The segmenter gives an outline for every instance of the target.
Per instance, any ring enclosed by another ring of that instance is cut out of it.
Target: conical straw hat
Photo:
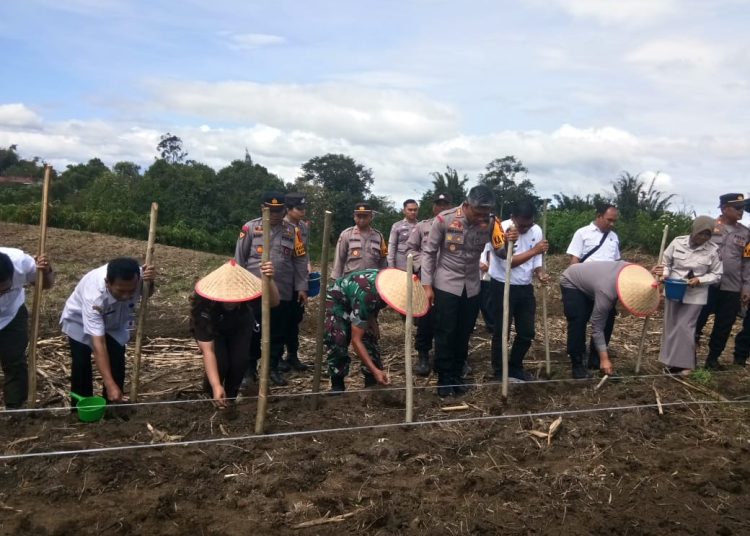
[[[380,271],[376,278],[376,287],[379,294],[387,304],[401,314],[406,314],[407,300],[407,275],[405,271],[394,268],[388,268]],[[419,317],[424,316],[428,310],[428,302],[423,288],[418,278],[413,274],[412,299],[413,317]]]
[[[617,291],[619,299],[625,308],[634,315],[643,317],[652,314],[658,307],[660,299],[658,288],[658,284],[650,272],[644,267],[634,264],[628,264],[621,269],[618,275],[617,282]]]
[[[262,292],[261,280],[239,265],[232,259],[204,277],[196,283],[195,290],[197,294],[207,299],[220,302],[242,302],[251,300],[260,296]]]

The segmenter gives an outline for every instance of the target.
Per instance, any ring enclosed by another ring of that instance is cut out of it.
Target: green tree
[[[613,200],[623,218],[631,221],[640,210],[644,212],[653,219],[658,218],[668,210],[674,194],[667,195],[655,188],[655,183],[658,173],[653,177],[648,186],[640,179],[640,175],[633,175],[625,171],[613,182],[614,194]]]
[[[563,193],[559,193],[557,194],[553,194],[554,208],[561,211],[579,211],[594,210],[598,206],[609,202],[609,200],[600,194],[588,194],[584,197],[577,195],[569,196]]]
[[[188,155],[188,153],[183,151],[183,143],[181,138],[168,132],[160,137],[160,141],[157,145],[157,151],[162,159],[167,161],[170,164],[174,164],[183,163]]]
[[[527,177],[528,170],[521,161],[510,155],[502,158],[495,159],[486,166],[485,173],[479,175],[478,182],[492,188],[496,196],[496,214],[505,219],[509,217],[513,205],[523,199],[530,199],[537,205],[541,205],[541,200],[536,194],[534,185]]]
[[[116,163],[113,168],[114,173],[120,177],[128,180],[129,181],[134,182],[141,178],[140,171],[140,166],[132,162],[126,161],[122,161]]]
[[[420,200],[419,216],[421,220],[432,216],[432,206],[435,193],[446,193],[451,196],[454,205],[458,205],[466,199],[467,193],[466,185],[469,181],[469,177],[465,174],[460,178],[456,169],[446,166],[446,172],[432,172],[432,186],[422,196]]]

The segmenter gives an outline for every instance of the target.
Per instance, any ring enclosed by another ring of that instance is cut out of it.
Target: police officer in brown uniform
[[[293,300],[296,292],[299,300],[305,301],[307,297],[308,283],[308,258],[300,231],[293,225],[284,219],[286,209],[284,194],[276,192],[263,192],[262,197],[262,206],[270,208],[270,258],[274,268],[274,278],[279,291],[280,299],[279,305],[271,309],[271,339],[270,344],[271,364],[270,379],[276,385],[286,385],[286,381],[279,369],[280,361],[284,351],[285,333],[291,324],[294,307]],[[263,251],[263,238],[262,217],[247,222],[242,228],[236,245],[235,258],[238,263],[256,276],[260,278],[260,264]],[[254,337],[251,349],[251,359],[250,372],[254,371],[257,360],[260,356],[260,337]],[[257,322],[261,319],[260,303],[252,304],[257,310],[253,311]]]
[[[361,202],[355,205],[354,214],[353,214],[356,225],[342,231],[338,239],[333,271],[331,277],[335,280],[354,271],[362,270],[370,268],[387,268],[388,247],[382,234],[377,230],[371,227],[373,216],[373,211],[368,203]]]
[[[480,292],[479,259],[486,243],[491,241],[496,252],[505,248],[505,236],[499,222],[494,216],[490,222],[490,212],[495,203],[495,197],[491,189],[483,184],[471,189],[466,200],[460,206],[443,212],[435,218],[421,257],[421,279],[429,302],[434,306],[433,315],[435,342],[435,366],[438,376],[438,395],[442,397],[467,393],[468,389],[462,378],[462,371],[467,358],[469,338],[474,326],[479,309]],[[517,238],[518,231],[510,230],[507,235],[511,239]]]
[[[406,255],[413,253],[413,271],[419,275],[421,266],[421,253],[425,246],[435,217],[442,212],[450,208],[451,198],[449,194],[439,193],[433,197],[433,217],[419,222],[412,231],[407,241]],[[429,353],[432,348],[433,339],[432,316],[429,309],[427,314],[416,319],[417,329],[415,339],[415,347],[419,357],[415,369],[415,373],[420,376],[428,376],[430,372],[430,358]]]
[[[290,370],[303,371],[307,370],[308,366],[300,361],[298,354],[299,346],[299,326],[304,316],[307,297],[306,293],[302,296],[296,289],[293,294],[292,305],[291,321],[286,332],[286,343],[287,359],[280,362],[280,370],[285,372]],[[306,213],[306,198],[304,194],[294,192],[286,194],[285,201],[287,213],[284,219],[293,225],[299,230],[305,250],[309,252],[309,246],[310,222],[304,220]],[[308,276],[310,266],[308,262]]]
[[[721,215],[717,220],[711,239],[719,248],[719,255],[723,265],[723,273],[720,284],[709,287],[708,301],[703,307],[697,321],[695,338],[697,344],[709,316],[714,313],[714,324],[708,344],[709,351],[705,363],[705,368],[716,369],[720,367],[718,360],[725,347],[733,325],[742,303],[747,304],[750,298],[750,230],[738,221],[742,219],[745,200],[742,193],[730,193],[720,196]]]
[[[388,241],[388,267],[394,267],[406,271],[407,258],[407,241],[412,231],[417,225],[418,203],[413,199],[409,199],[403,202],[403,211],[405,218],[393,224]]]

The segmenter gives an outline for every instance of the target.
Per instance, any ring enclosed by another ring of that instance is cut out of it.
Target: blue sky
[[[511,154],[525,162],[540,195],[597,193],[609,190],[611,182],[623,169],[649,180],[658,171],[657,186],[699,212],[714,213],[718,195],[730,190],[746,193],[750,148],[750,4],[740,0],[546,0],[482,1],[414,0],[367,2],[335,1],[242,1],[6,0],[0,4],[0,43],[4,76],[0,89],[0,147],[15,143],[23,156],[39,156],[57,167],[99,156],[108,164],[127,159],[147,166],[153,159],[159,134],[169,131],[181,136],[191,157],[219,168],[250,151],[254,159],[291,182],[306,159],[329,152],[346,153],[374,170],[375,193],[391,196],[396,203],[429,187],[430,173],[451,166],[474,179],[492,159]]]

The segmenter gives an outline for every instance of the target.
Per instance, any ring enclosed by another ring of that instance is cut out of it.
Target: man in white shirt
[[[155,274],[154,266],[144,266],[142,270],[135,259],[123,257],[114,259],[107,264],[88,272],[80,281],[66,302],[60,321],[63,333],[67,334],[72,358],[71,379],[71,390],[81,396],[93,396],[92,356],[103,381],[105,398],[112,402],[123,401],[123,389],[125,374],[125,348],[130,336],[130,331],[134,326],[136,304],[140,301],[142,281],[153,282]]]
[[[584,262],[609,261],[617,261],[621,259],[619,244],[619,238],[613,229],[618,219],[618,209],[612,204],[597,205],[595,219],[591,224],[580,228],[575,232],[567,251],[571,257],[570,261],[571,265]],[[599,356],[592,339],[589,346],[588,368],[596,371],[600,368]],[[609,344],[614,325],[616,313],[616,302],[610,311],[604,331],[606,343]]]
[[[548,242],[543,237],[541,228],[533,222],[537,211],[530,200],[525,199],[520,201],[513,207],[510,219],[502,222],[504,232],[514,226],[518,232],[518,239],[515,244],[511,264],[509,300],[509,320],[514,322],[516,334],[509,356],[508,377],[518,381],[528,381],[535,378],[523,368],[523,360],[535,336],[535,320],[536,304],[532,282],[535,274],[541,282],[547,282],[549,277],[542,268],[542,254],[548,250]],[[502,379],[502,346],[503,298],[506,281],[507,260],[503,250],[490,264],[489,273],[491,277],[490,286],[494,307],[494,327],[491,350],[492,367],[495,378]]]
[[[26,350],[28,343],[28,312],[25,305],[25,286],[35,284],[37,269],[41,269],[44,275],[43,288],[51,288],[54,282],[54,274],[45,255],[36,260],[19,249],[0,247],[0,363],[4,375],[3,398],[6,409],[17,409],[23,406],[28,396],[28,374],[26,356]]]

